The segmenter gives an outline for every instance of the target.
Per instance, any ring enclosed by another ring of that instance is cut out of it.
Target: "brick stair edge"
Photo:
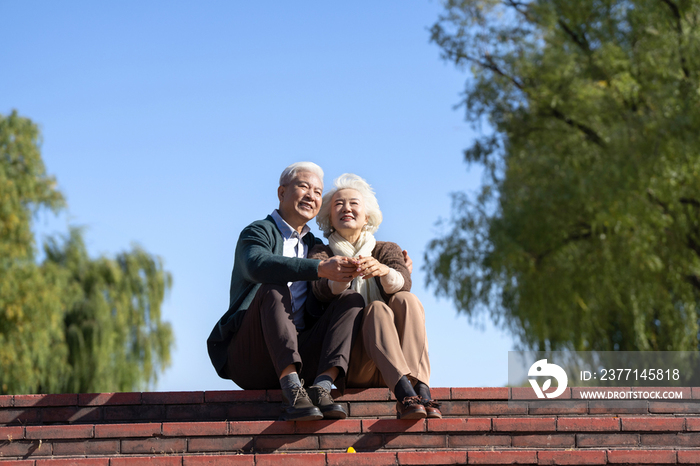
[[[217,390],[213,391],[136,392],[92,393],[68,394],[0,395],[0,408],[55,407],[75,406],[82,407],[120,405],[191,404],[237,402],[281,402],[281,390]],[[439,387],[430,389],[433,399],[444,401],[475,401],[479,400],[508,401],[538,400],[531,387]],[[614,390],[620,392],[648,392],[654,390],[674,390],[683,392],[683,401],[700,401],[700,387],[658,387],[650,388],[628,387],[591,387],[589,388],[567,388],[561,396],[551,401],[574,400],[598,401],[581,397],[581,391],[605,391]],[[387,388],[370,388],[368,389],[348,389],[343,396],[335,389],[331,395],[339,401],[396,401],[393,395]]]
[[[60,466],[60,464],[82,466],[221,466],[225,465],[242,466],[262,466],[278,464],[283,456],[285,466],[336,466],[351,465],[355,466],[372,465],[465,464],[601,464],[697,464],[700,459],[700,450],[606,450],[576,451],[513,450],[509,451],[407,451],[352,453],[267,453],[224,455],[195,455],[141,456],[90,458],[55,458],[0,461],[7,466]]]

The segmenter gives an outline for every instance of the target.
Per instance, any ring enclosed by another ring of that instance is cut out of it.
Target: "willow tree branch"
[[[684,55],[682,51],[682,37],[683,33],[682,26],[682,17],[680,11],[678,7],[675,3],[670,0],[660,0],[664,3],[669,7],[676,23],[676,30],[678,37],[678,50],[681,66],[685,77],[688,78],[690,73],[687,67],[687,63]]]
[[[591,128],[583,124],[576,121],[575,120],[559,111],[559,110],[555,108],[551,110],[553,116],[558,119],[562,121],[568,125],[580,131],[592,142],[602,148],[606,147],[604,140]]]

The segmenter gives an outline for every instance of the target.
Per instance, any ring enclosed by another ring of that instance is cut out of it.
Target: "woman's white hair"
[[[281,174],[279,181],[279,186],[287,186],[296,177],[299,172],[307,171],[316,174],[323,184],[324,173],[320,166],[312,162],[297,162],[286,167]]]
[[[331,235],[334,230],[331,223],[331,206],[333,195],[338,191],[342,189],[353,189],[359,192],[363,199],[366,214],[368,222],[366,226],[366,230],[372,233],[376,232],[383,219],[374,191],[370,185],[362,178],[354,174],[346,173],[334,180],[334,187],[323,196],[322,206],[316,218],[317,223],[326,238]]]

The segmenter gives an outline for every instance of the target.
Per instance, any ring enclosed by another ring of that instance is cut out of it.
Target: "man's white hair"
[[[320,166],[312,162],[297,162],[286,167],[281,174],[279,181],[279,186],[287,186],[296,177],[299,172],[307,171],[316,174],[323,184],[324,173]]]
[[[337,178],[334,182],[334,187],[323,196],[322,206],[316,218],[317,223],[326,238],[335,230],[332,227],[330,214],[333,195],[338,191],[342,189],[353,189],[359,192],[363,199],[368,223],[366,229],[372,233],[376,232],[383,219],[374,190],[364,179],[354,174],[346,173]]]

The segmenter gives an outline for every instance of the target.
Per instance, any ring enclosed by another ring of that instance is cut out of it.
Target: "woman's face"
[[[367,224],[367,218],[365,210],[364,201],[361,194],[356,189],[340,189],[332,196],[331,205],[331,224],[334,229],[347,239],[357,239],[362,231],[363,226]]]

